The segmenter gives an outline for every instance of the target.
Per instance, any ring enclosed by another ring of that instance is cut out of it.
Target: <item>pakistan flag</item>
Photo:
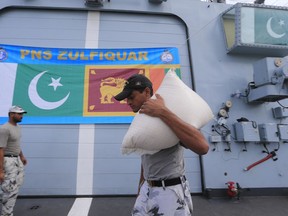
[[[255,43],[274,45],[288,45],[288,11],[286,10],[274,9],[270,9],[256,8],[255,11]]]
[[[27,110],[28,112],[27,116],[82,116],[83,110],[84,77],[85,71],[84,65],[40,65],[18,64],[14,90],[13,103],[21,106]]]

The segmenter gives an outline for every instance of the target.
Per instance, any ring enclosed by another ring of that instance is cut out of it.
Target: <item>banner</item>
[[[127,78],[134,74],[142,74],[148,77],[152,81],[155,92],[158,88],[166,72],[171,68],[175,68],[180,77],[180,69],[178,52],[177,48],[166,47],[162,48],[115,49],[82,49],[27,47],[22,46],[0,45],[0,124],[7,121],[9,107],[13,105],[19,105],[28,112],[23,119],[23,124],[57,124],[130,123],[135,115],[127,105],[126,101],[116,101],[113,97],[122,91]]]

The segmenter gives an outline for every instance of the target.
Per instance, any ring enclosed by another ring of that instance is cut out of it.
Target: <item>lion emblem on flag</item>
[[[100,88],[100,92],[101,96],[100,98],[101,104],[113,104],[114,102],[112,100],[113,97],[118,94],[123,90],[126,80],[122,78],[119,78],[109,77],[101,80]],[[121,101],[120,103],[125,103],[125,101]]]

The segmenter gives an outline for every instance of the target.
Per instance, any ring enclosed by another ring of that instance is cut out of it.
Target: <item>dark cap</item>
[[[134,89],[135,90],[140,89],[144,89],[147,87],[153,88],[152,87],[152,83],[146,76],[139,74],[135,74],[128,78],[125,84],[124,88],[121,93],[120,93],[114,97],[116,100],[120,101],[125,99],[131,95]]]

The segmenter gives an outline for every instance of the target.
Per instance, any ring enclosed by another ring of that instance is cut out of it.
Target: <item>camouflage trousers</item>
[[[19,157],[4,157],[4,168],[5,176],[4,180],[1,185],[2,193],[3,191],[2,198],[2,207],[1,216],[13,216],[13,210],[15,205],[19,190],[20,186],[23,184],[24,176],[24,166],[22,162]]]
[[[192,198],[190,192],[189,185],[188,181],[182,179],[182,183],[174,186],[162,187],[150,187],[146,180],[141,187],[140,192],[137,198],[132,212],[132,216],[192,216],[193,207]]]

